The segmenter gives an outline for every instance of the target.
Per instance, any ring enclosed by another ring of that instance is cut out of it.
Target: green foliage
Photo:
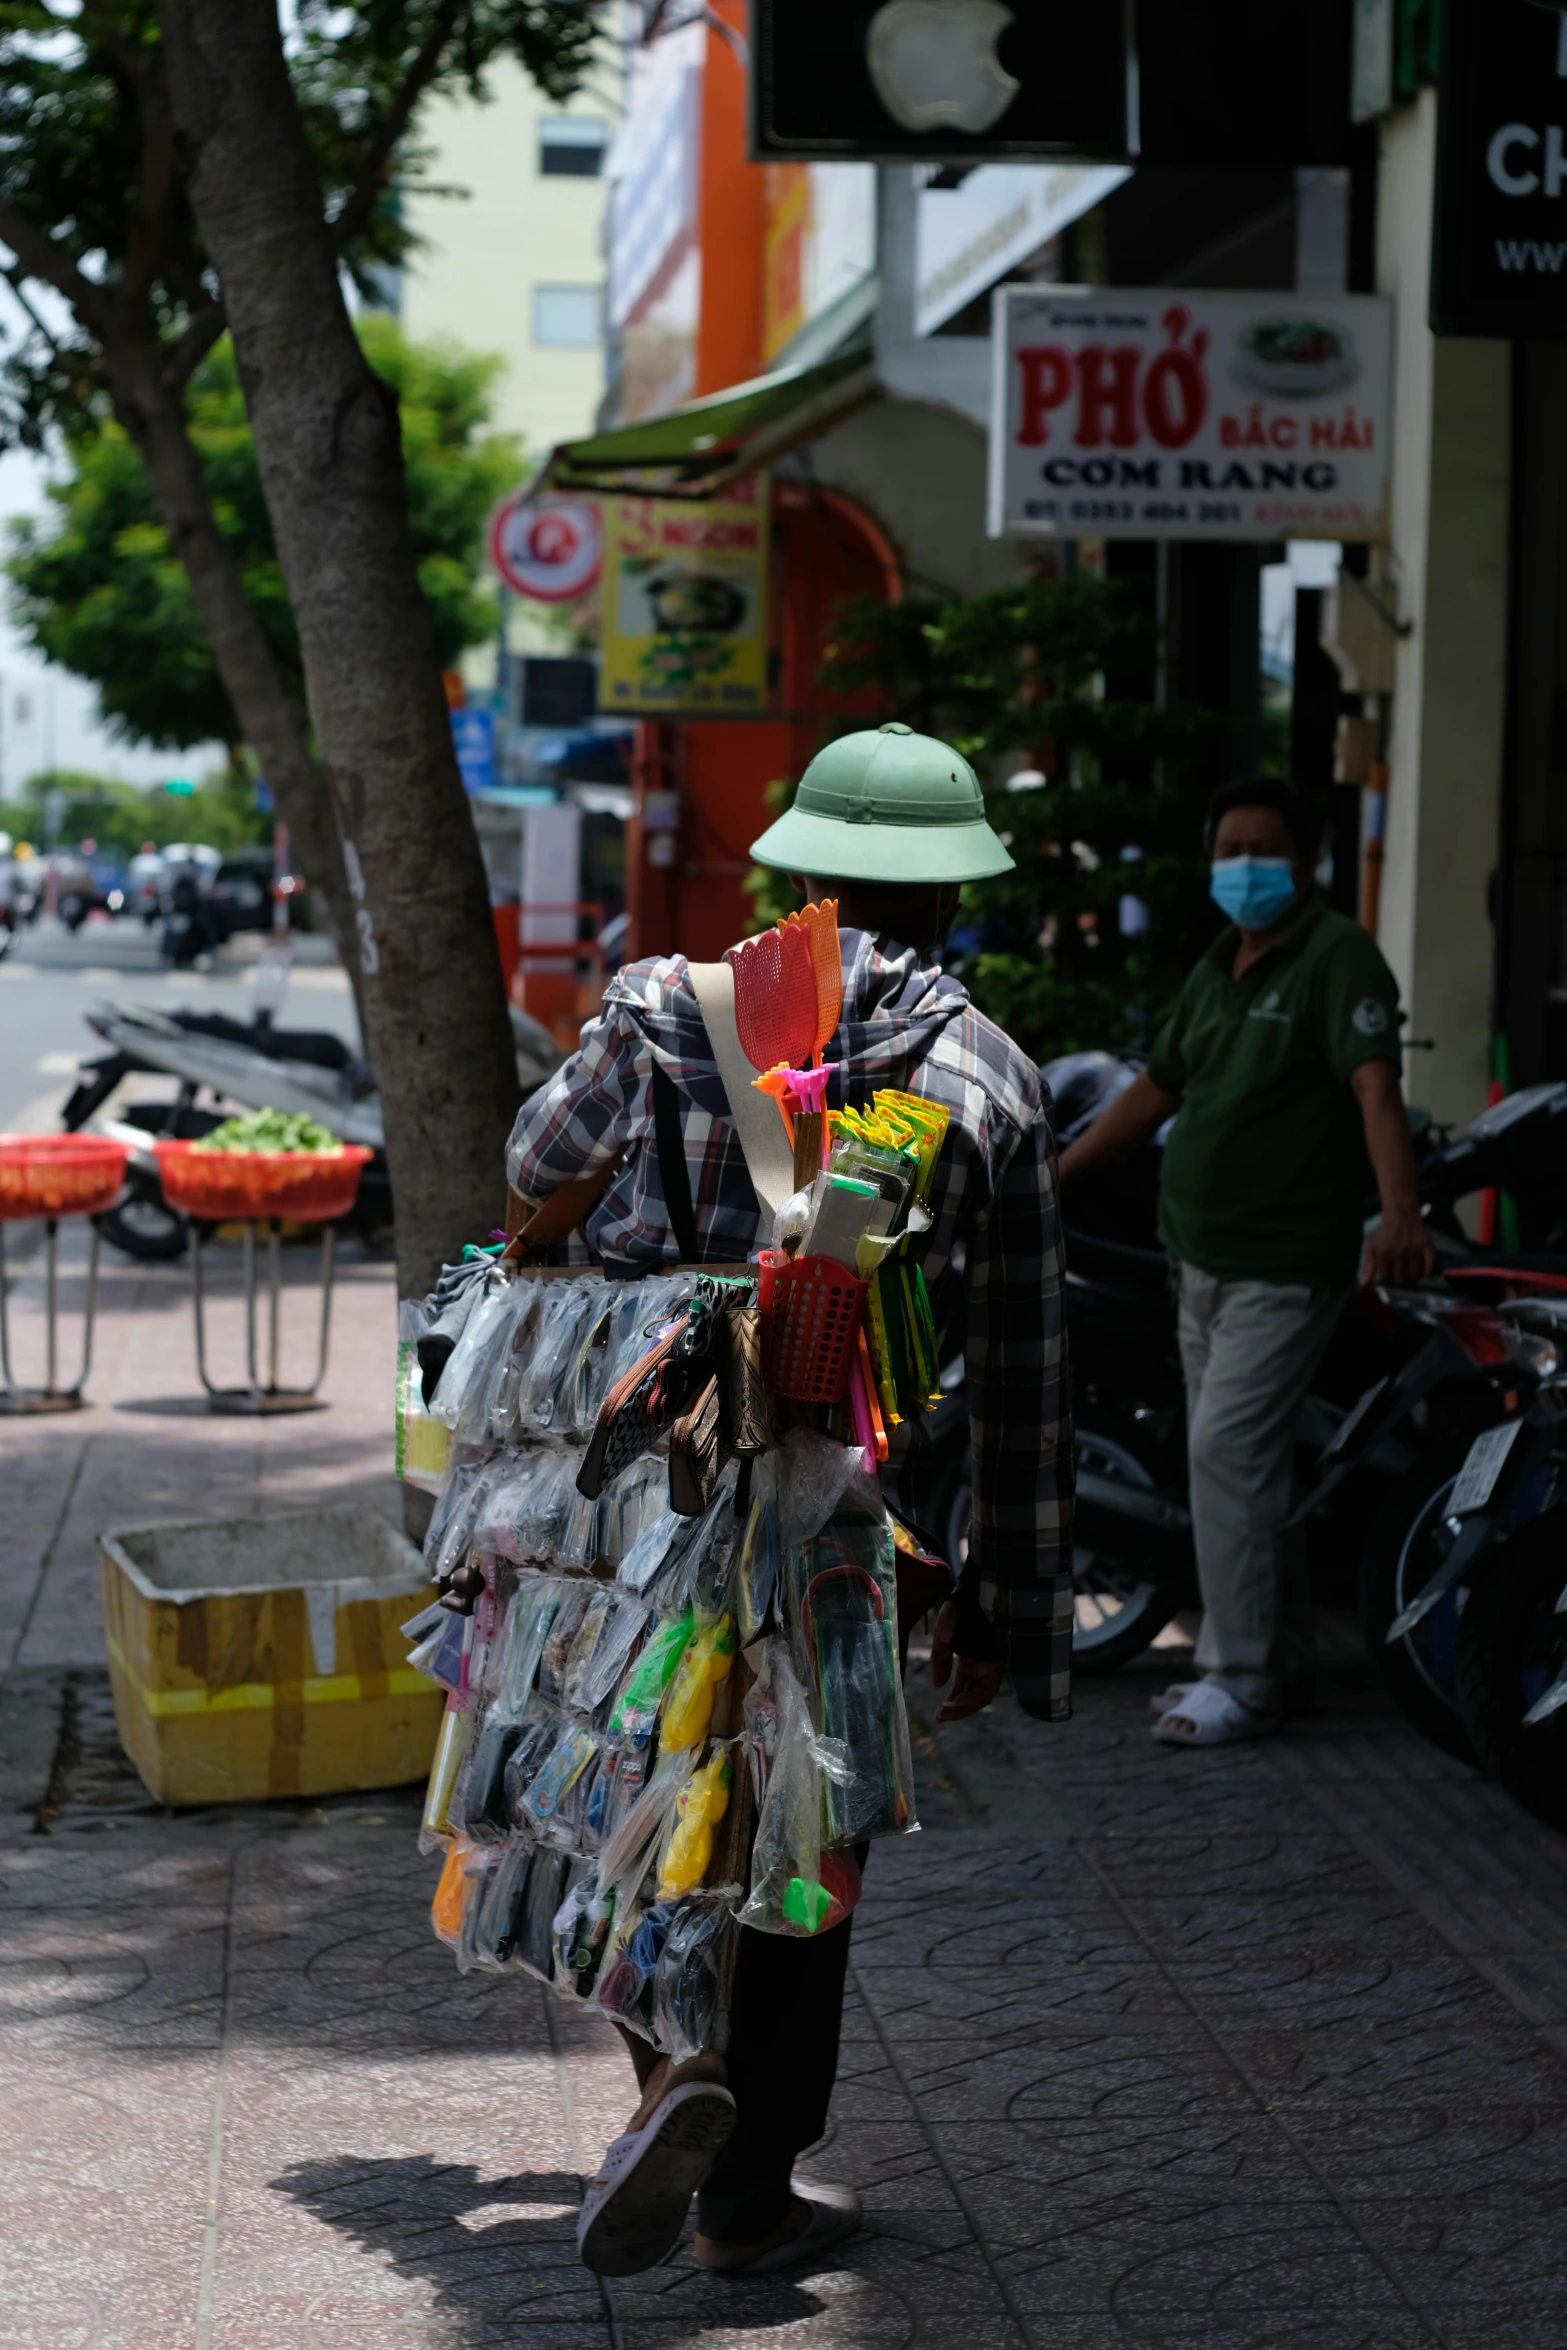
[[[44,797],[53,788],[63,795],[59,837],[62,847],[74,849],[88,837],[97,843],[97,854],[122,863],[150,842],[157,848],[175,841],[196,841],[227,851],[271,842],[272,820],[257,808],[253,777],[241,766],[226,766],[202,778],[193,794],[172,797],[162,790],[70,770],[45,771],[28,778],[15,801],[0,802],[0,830],[41,850],[46,836]]]
[[[79,428],[102,396],[104,338],[161,340],[171,352],[185,334],[204,350],[222,324],[221,304],[193,218],[171,134],[156,0],[0,0],[0,239],[18,253],[13,288],[44,277],[75,306],[66,318],[51,295],[41,307],[29,297],[0,326],[0,442],[42,447],[54,427]],[[503,59],[515,60],[550,98],[565,99],[579,85],[601,36],[604,13],[596,0],[299,0],[290,29],[288,64],[345,270],[372,300],[388,271],[404,265],[413,249],[403,194],[424,182],[429,157],[416,135],[419,106],[438,93],[487,97],[490,70]],[[18,241],[30,231],[48,243],[23,252]]]
[[[1076,1049],[1141,1047],[1214,928],[1199,840],[1201,796],[1189,779],[1218,730],[1214,716],[1189,706],[1158,706],[1152,692],[1158,642],[1149,605],[1130,582],[1083,576],[1041,579],[944,603],[909,601],[890,608],[865,599],[841,610],[823,674],[838,689],[876,688],[892,717],[954,743],[987,779],[1023,766],[1044,774],[1040,787],[986,791],[989,818],[1016,860],[1014,872],[966,887],[953,937],[954,966],[982,1008],[1039,1059]],[[1122,899],[1135,897],[1148,911],[1145,930],[1122,930]],[[757,893],[758,913],[768,913],[777,882],[770,876]]]
[[[171,748],[237,737],[238,727],[141,459],[121,427],[108,420],[72,437],[69,472],[49,487],[52,516],[11,526],[11,616],[36,651],[95,684],[105,716],[125,739]],[[371,316],[359,325],[373,367],[397,389],[416,554],[442,663],[449,666],[494,628],[494,603],[476,586],[486,515],[519,474],[521,451],[513,438],[484,434],[501,361],[447,345],[410,343],[390,319]],[[299,647],[264,501],[232,348],[225,338],[198,367],[188,392],[189,430],[217,517],[286,682],[303,698]]]

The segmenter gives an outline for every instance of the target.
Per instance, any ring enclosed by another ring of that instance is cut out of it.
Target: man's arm
[[[1350,1081],[1361,1109],[1367,1148],[1377,1181],[1382,1220],[1366,1241],[1360,1272],[1362,1282],[1407,1283],[1429,1277],[1435,1264],[1434,1247],[1422,1213],[1416,1182],[1411,1136],[1397,1069],[1386,1059],[1366,1060],[1351,1073]]]
[[[526,1202],[539,1203],[574,1178],[599,1166],[621,1149],[627,1139],[642,1080],[638,1064],[640,1038],[632,1020],[621,1011],[612,986],[602,1013],[583,1028],[579,1047],[552,1076],[523,1103],[507,1147],[507,1182]]]
[[[1019,1702],[1039,1719],[1069,1717],[1073,1605],[1070,1560],[1072,1465],[1064,1303],[1064,1263],[1057,1203],[1054,1140],[1042,1109],[1022,1132],[967,1247],[966,1377],[973,1451],[973,1514],[970,1557],[953,1622],[932,1660],[938,1668],[947,1645],[956,1652],[960,1677],[944,1715],[976,1710],[994,1691],[1000,1665],[965,1647],[965,1616],[993,1629],[1004,1652]],[[962,1703],[965,1675],[974,1701]]]
[[[1163,1090],[1143,1070],[1098,1119],[1061,1154],[1058,1180],[1063,1187],[1079,1182],[1085,1174],[1133,1156],[1178,1108],[1180,1096]]]

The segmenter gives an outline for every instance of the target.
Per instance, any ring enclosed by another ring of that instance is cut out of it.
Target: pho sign
[[[1209,293],[1170,289],[1053,289],[1019,285],[1000,288],[995,302],[989,532],[1095,538],[1271,540],[1299,537],[1373,541],[1385,536],[1389,449],[1389,310],[1381,298]]]

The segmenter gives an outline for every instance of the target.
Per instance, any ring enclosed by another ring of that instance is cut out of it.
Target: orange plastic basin
[[[104,1137],[89,1135],[0,1137],[0,1221],[102,1212],[112,1204],[123,1184],[129,1146]]]
[[[163,1191],[169,1204],[197,1218],[216,1222],[284,1218],[299,1221],[325,1221],[347,1214],[354,1204],[362,1169],[373,1154],[367,1147],[350,1145],[333,1152],[202,1151],[191,1142],[159,1141],[155,1145]]]

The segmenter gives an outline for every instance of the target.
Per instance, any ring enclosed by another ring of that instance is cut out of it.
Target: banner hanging
[[[1382,298],[1215,293],[1170,289],[1056,289],[1013,285],[995,296],[989,532],[1096,538],[1367,541],[1385,538],[1389,471],[1389,305]]]
[[[600,708],[614,714],[751,715],[768,707],[768,477],[735,484],[722,498],[698,502],[633,498],[606,499]]]

